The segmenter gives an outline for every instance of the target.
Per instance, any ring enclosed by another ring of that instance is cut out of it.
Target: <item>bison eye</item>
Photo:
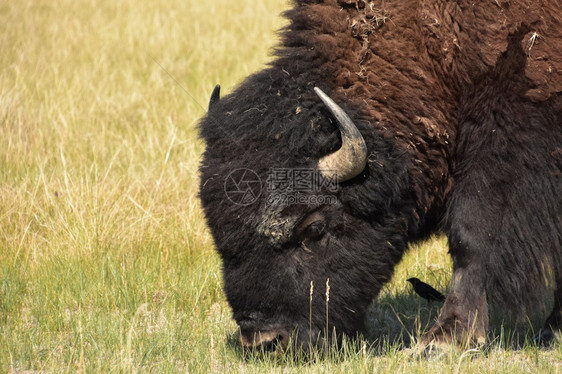
[[[317,221],[312,223],[304,230],[303,235],[302,235],[304,239],[313,240],[320,238],[323,235],[325,227],[325,223],[322,221]]]
[[[320,239],[323,235],[326,227],[326,222],[322,214],[316,212],[302,220],[296,227],[294,232],[294,236],[295,240],[301,243],[308,243],[308,242]]]

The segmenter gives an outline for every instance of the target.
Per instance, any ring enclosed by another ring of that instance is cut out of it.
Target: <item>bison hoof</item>
[[[441,346],[444,344],[456,344],[467,347],[470,346],[480,346],[486,344],[486,335],[484,331],[479,331],[475,329],[471,329],[455,328],[455,326],[435,325],[422,337],[421,342],[424,345],[428,347],[436,345]]]
[[[412,357],[424,358],[433,361],[439,361],[445,357],[451,350],[452,346],[444,343],[439,343],[433,342],[429,344],[425,344],[421,342],[412,347],[405,350],[405,352],[409,353]]]
[[[560,340],[560,333],[556,332],[549,328],[542,330],[535,338],[535,343],[538,345],[545,347],[549,347],[553,345],[556,341]]]

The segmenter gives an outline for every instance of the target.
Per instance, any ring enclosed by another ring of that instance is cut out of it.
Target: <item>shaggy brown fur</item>
[[[298,41],[318,54],[317,59],[324,60],[323,70],[330,72],[331,84],[339,95],[377,121],[384,134],[395,139],[417,159],[417,166],[410,170],[412,179],[417,181],[415,188],[420,206],[432,206],[436,197],[445,195],[452,185],[450,171],[459,107],[467,90],[485,83],[503,53],[507,51],[509,35],[525,30],[520,42],[521,48],[527,55],[524,72],[530,82],[524,96],[535,102],[546,101],[555,93],[562,92],[562,4],[551,1],[437,1],[431,0],[415,2],[399,1],[373,2],[381,9],[371,8],[367,0],[333,0],[329,1],[297,1],[298,4],[309,4],[304,12],[298,7],[286,14],[296,22],[288,28],[285,38],[289,45]],[[282,58],[275,65],[284,65]],[[441,184],[435,187],[435,182],[441,180]]]

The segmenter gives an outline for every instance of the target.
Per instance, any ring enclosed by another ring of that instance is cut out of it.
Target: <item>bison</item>
[[[549,341],[562,326],[562,3],[557,0],[416,0],[296,0],[285,14],[290,23],[281,32],[282,40],[269,67],[247,78],[235,91],[221,99],[217,88],[211,98],[208,114],[200,121],[200,133],[206,144],[200,167],[200,200],[223,266],[224,292],[240,330],[243,347],[286,348],[290,342],[306,348],[363,330],[366,307],[390,278],[409,244],[439,230],[446,233],[454,266],[450,289],[435,325],[422,338],[422,342],[480,342],[486,340],[489,302],[503,303],[516,313],[527,313],[544,300],[547,292],[554,292],[554,307],[543,328],[542,338]]]

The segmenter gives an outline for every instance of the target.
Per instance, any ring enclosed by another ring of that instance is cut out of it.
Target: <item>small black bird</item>
[[[432,301],[438,301],[445,302],[445,296],[431,286],[423,282],[417,278],[410,278],[406,280],[411,283],[413,287],[415,292],[420,296],[428,301],[428,303]]]

